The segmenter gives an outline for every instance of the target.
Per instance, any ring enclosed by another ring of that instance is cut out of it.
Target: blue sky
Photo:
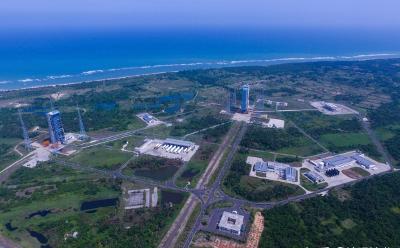
[[[267,0],[130,0],[0,0],[0,29],[18,29],[87,28],[116,28],[120,27],[141,28],[206,28],[210,27],[227,28],[241,27],[246,28],[280,28],[284,27],[297,28],[351,28],[400,30],[400,0]]]

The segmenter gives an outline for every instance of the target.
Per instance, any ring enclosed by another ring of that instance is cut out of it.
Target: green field
[[[20,142],[22,141],[20,139],[4,138],[0,138],[0,171],[20,158],[20,156],[14,151],[13,150],[14,146]],[[20,151],[23,152],[25,151]]]
[[[318,112],[297,112],[295,113],[285,113],[285,117],[293,121],[301,128],[328,149],[329,151],[337,153],[352,150],[360,150],[364,152],[375,159],[380,160],[381,156],[378,152],[368,136],[357,119],[352,116],[330,116],[324,115]]]
[[[80,211],[81,202],[86,201],[113,198],[119,198],[121,194],[121,181],[103,178],[50,163],[46,163],[34,169],[20,168],[4,185],[0,185],[0,233],[24,247],[40,247],[39,242],[30,236],[26,229],[37,231],[49,239],[48,244],[55,247],[156,247],[179,211],[186,196],[179,193],[161,191],[161,197],[159,207],[151,209],[140,209],[136,211],[125,212],[121,205],[112,206],[99,208],[91,212]],[[63,235],[77,231],[80,237],[76,239],[72,238],[65,240]],[[52,211],[43,217],[39,215],[29,218],[31,214],[42,210]],[[7,230],[5,223],[10,223],[15,230]],[[173,203],[171,208],[167,202]],[[133,227],[128,230],[124,227]]]
[[[78,153],[78,154],[71,158],[71,161],[76,162],[81,164],[98,168],[109,169],[115,169],[122,165],[122,164],[126,162],[132,157],[132,153],[123,152],[118,149],[107,148],[102,146],[103,147],[89,148],[84,150]]]
[[[312,140],[305,136],[294,127],[289,125],[283,129],[265,128],[255,125],[251,125],[245,135],[241,143],[241,146],[251,149],[270,151],[274,152],[283,153],[296,156],[308,156],[317,154],[324,151]]]

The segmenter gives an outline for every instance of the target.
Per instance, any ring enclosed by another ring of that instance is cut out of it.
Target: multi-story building
[[[49,128],[49,132],[51,141],[51,143],[55,144],[58,143],[62,143],[62,145],[65,141],[65,138],[63,126],[61,120],[61,116],[59,110],[55,110],[48,113],[47,114],[47,119]]]
[[[249,105],[249,93],[250,89],[249,85],[245,84],[247,85],[243,85],[241,89],[241,98],[242,96],[241,105],[241,112],[246,113],[248,111]]]

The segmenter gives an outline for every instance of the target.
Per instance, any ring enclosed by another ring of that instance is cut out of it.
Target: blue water
[[[263,65],[286,62],[332,60],[347,60],[389,57],[396,57],[400,55],[400,32],[384,31],[343,30],[275,30],[154,30],[147,31],[141,30],[87,31],[36,31],[0,33],[0,90],[6,90],[33,87],[46,85],[70,83],[111,78],[190,69],[248,65]]]

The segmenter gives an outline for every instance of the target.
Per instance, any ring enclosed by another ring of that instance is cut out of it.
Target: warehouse
[[[254,163],[252,167],[252,171],[250,172],[250,176],[255,176],[259,177],[274,180],[272,179],[277,179],[284,180],[292,182],[297,182],[297,170],[289,165],[286,164],[269,161],[266,162],[261,160]]]
[[[293,182],[297,182],[297,170],[291,167],[287,167],[285,170],[285,180]]]
[[[303,175],[312,182],[315,183],[321,183],[325,181],[322,176],[317,173],[313,171],[307,171],[309,172],[305,172]]]
[[[325,159],[322,160],[323,164],[323,169],[327,170],[333,168],[340,168],[351,165],[354,163],[354,159],[353,158],[341,155],[338,155],[333,157]]]
[[[189,161],[194,154],[197,150],[199,146],[194,143],[189,141],[179,140],[168,138],[164,140],[155,139],[149,140],[151,139],[146,139],[144,144],[139,147],[136,147],[134,150],[140,154],[145,154],[173,159],[180,159],[184,161]]]
[[[366,158],[361,156],[362,155],[356,154],[358,155],[353,155],[352,158],[361,166],[362,166],[367,169],[372,169],[376,167],[376,164],[370,160]]]

